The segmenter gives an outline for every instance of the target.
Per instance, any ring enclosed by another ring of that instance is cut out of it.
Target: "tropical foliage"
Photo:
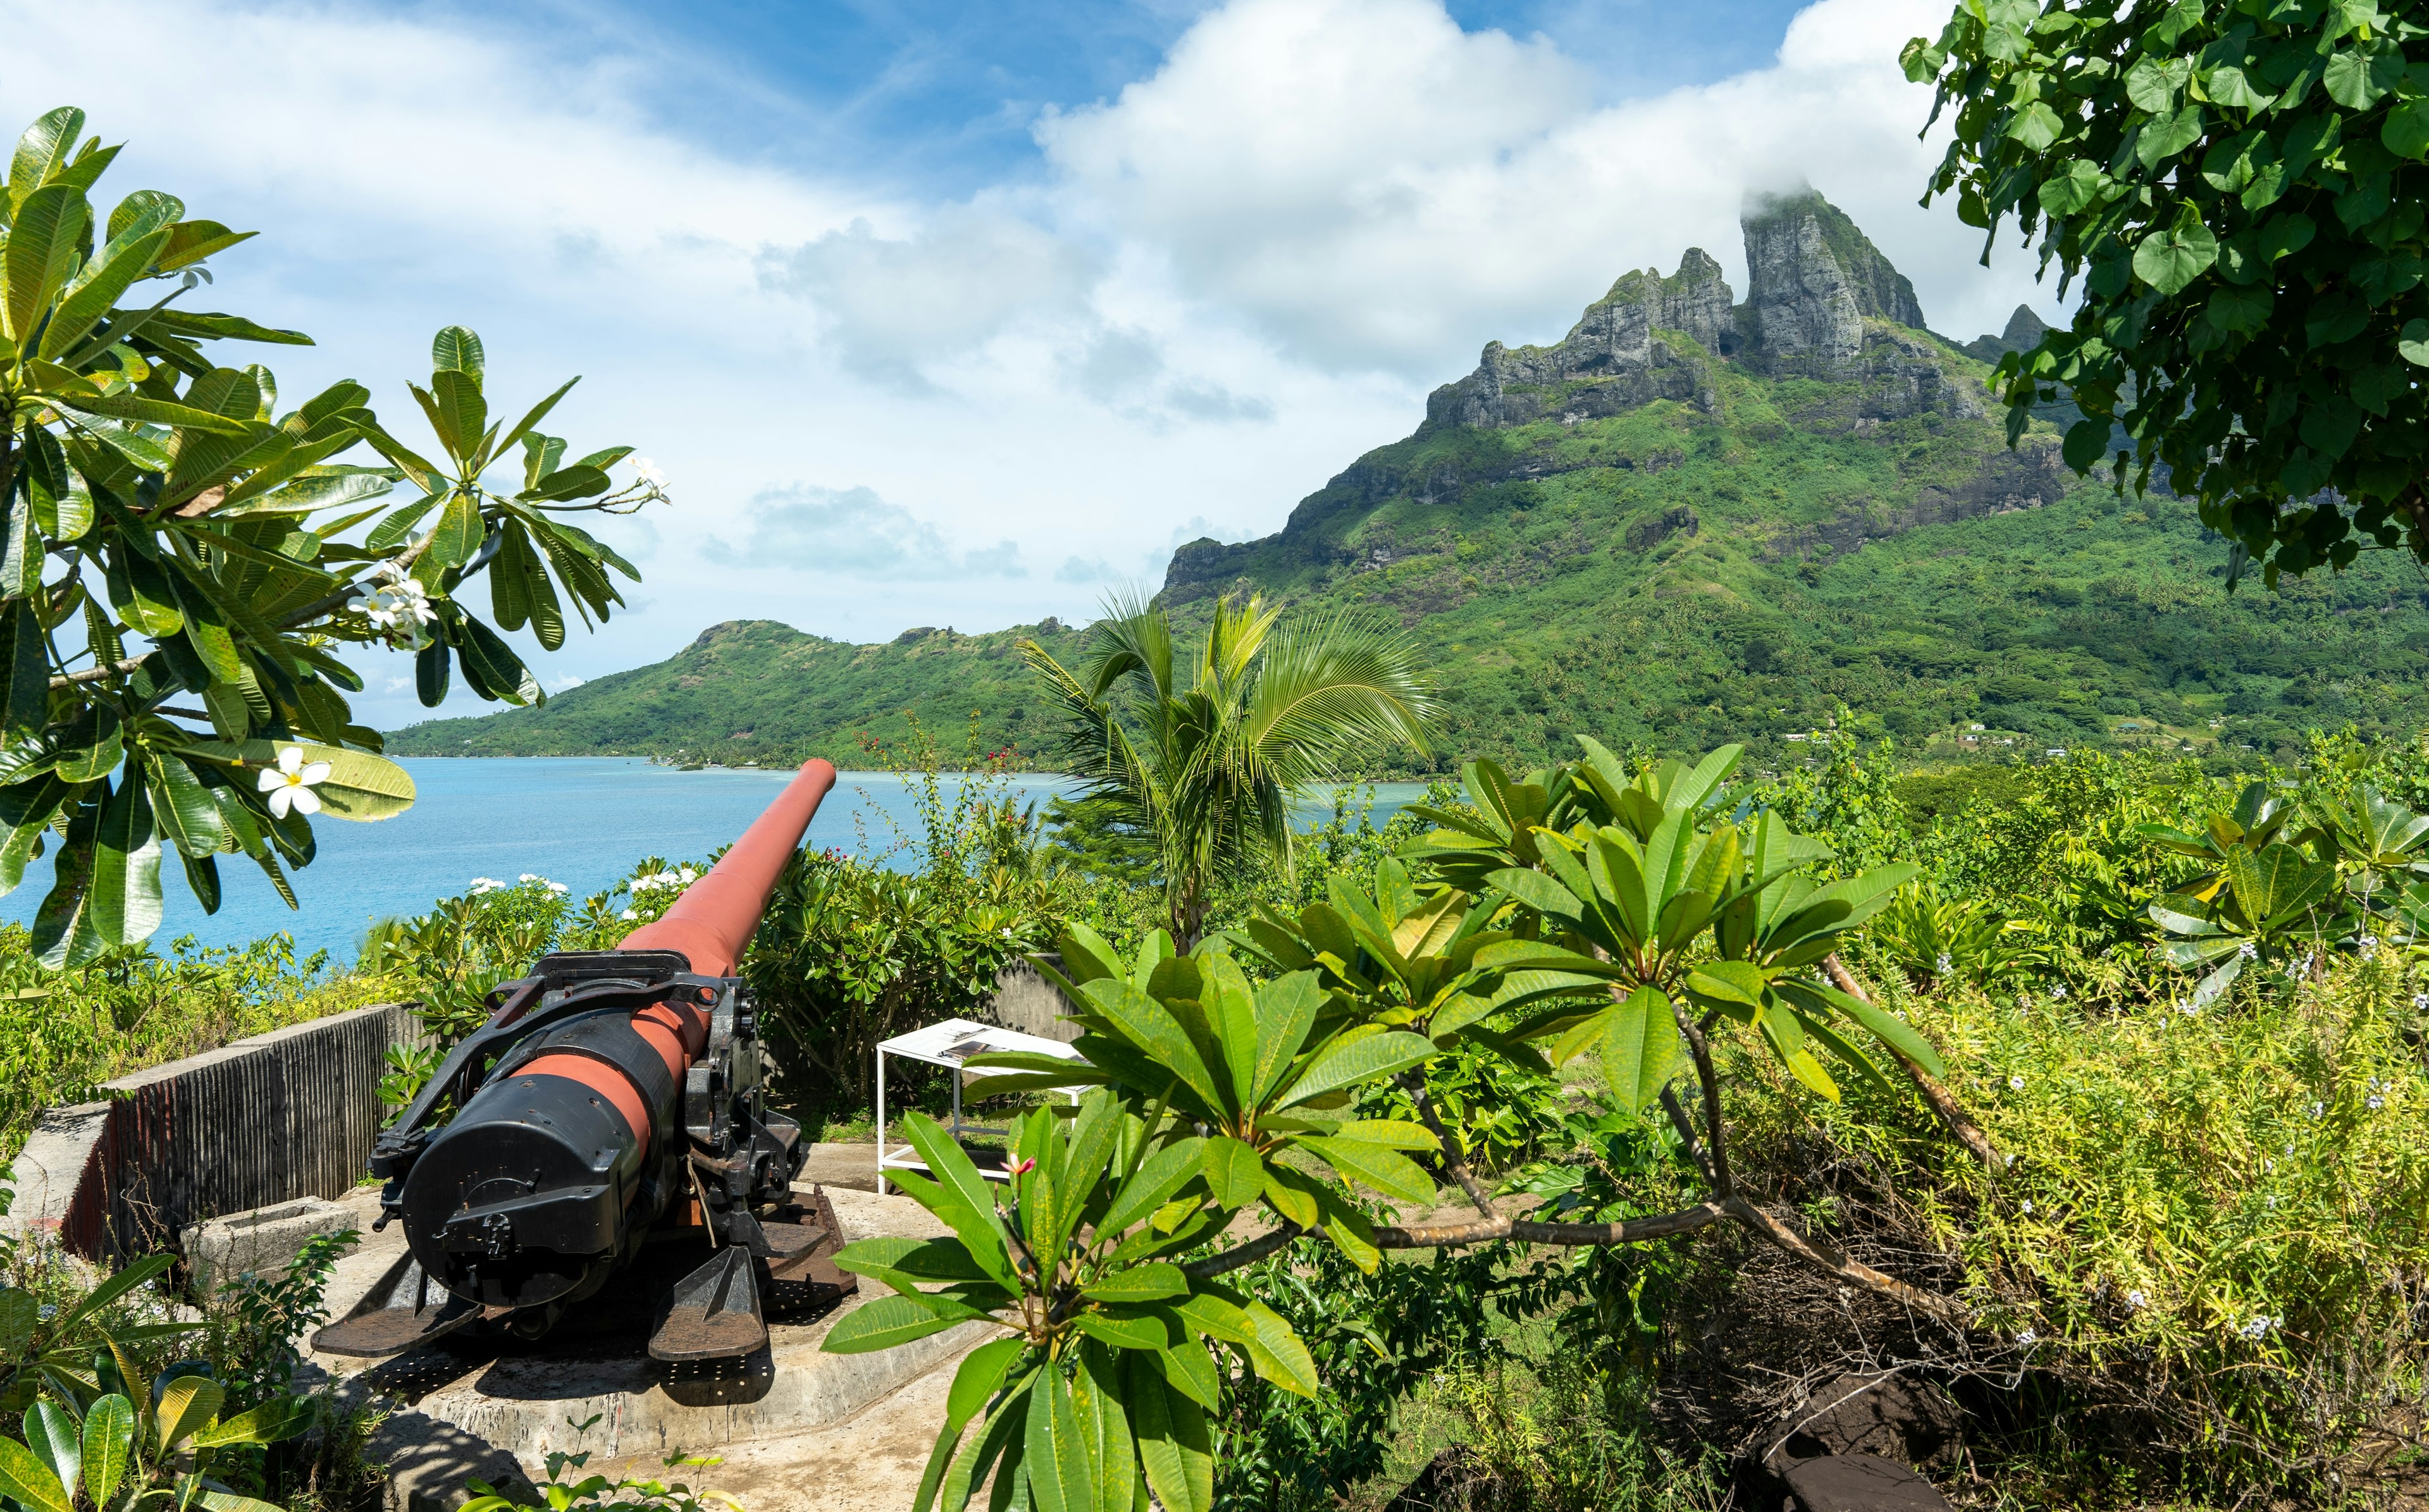
[[[2400,544],[2429,560],[2429,511],[2421,490],[2423,397],[2416,379],[2429,356],[2419,163],[2429,155],[2429,84],[2418,71],[2423,11],[2407,4],[2140,5],[1968,0],[1936,41],[1915,38],[1902,54],[1908,78],[1938,85],[1934,114],[1955,107],[1954,136],[1926,195],[1955,195],[1959,218],[1993,239],[2007,217],[2083,297],[2071,327],[2001,361],[2012,438],[2039,403],[2066,393],[2084,414],[2065,438],[2066,460],[2085,471],[2115,451],[2118,486],[2163,472],[2169,487],[2199,498],[2204,522],[2237,543],[2237,562],[2261,562],[2267,581]]]
[[[1396,743],[1425,750],[1425,727],[1435,707],[1431,684],[1407,637],[1336,616],[1280,625],[1281,609],[1253,597],[1218,600],[1196,656],[1179,650],[1167,613],[1143,602],[1117,600],[1090,630],[1086,653],[1068,669],[1033,639],[1021,646],[1067,723],[1060,752],[1094,797],[1113,804],[1119,823],[1151,845],[1167,897],[1168,929],[1185,946],[1200,937],[1215,885],[1269,858],[1288,867],[1293,846],[1291,802],[1310,784],[1334,776],[1349,754],[1365,746]]]
[[[1580,1245],[1634,1243],[1732,1220],[1809,1264],[1945,1314],[1953,1306],[1824,1248],[1740,1192],[1728,1160],[1716,1037],[1739,1029],[1814,1093],[1841,1095],[1817,1048],[1848,1072],[1887,1087],[1880,1062],[1942,1070],[1936,1052],[1906,1024],[1817,978],[1823,958],[1910,875],[1905,866],[1827,883],[1811,875],[1829,848],[1792,833],[1773,814],[1725,817],[1722,786],[1740,753],[1628,769],[1592,742],[1586,758],[1521,783],[1479,762],[1466,774],[1474,818],[1451,813],[1418,853],[1462,879],[1418,888],[1396,862],[1380,866],[1372,894],[1334,878],[1329,899],[1179,952],[1161,929],[1125,956],[1081,925],[1064,934],[1059,977],[1075,1009],[1083,1064],[1016,1053],[973,1060],[1008,1072],[973,1088],[973,1095],[1096,1086],[1069,1118],[1044,1108],[1021,1117],[1000,1188],[936,1125],[913,1114],[904,1126],[934,1177],[903,1185],[954,1231],[949,1241],[862,1241],[838,1260],[895,1290],[839,1323],[825,1345],[835,1352],[884,1348],[975,1320],[1012,1327],[962,1367],[920,1500],[957,1512],[990,1473],[1045,1508],[1129,1504],[1142,1484],[1167,1507],[1210,1506],[1214,1473],[1205,1414],[1218,1405],[1227,1352],[1269,1385],[1313,1398],[1319,1387],[1308,1348],[1278,1312],[1218,1279],[1310,1234],[1370,1273],[1384,1252],[1510,1240]],[[1700,1201],[1668,1213],[1601,1224],[1546,1223],[1500,1215],[1415,1084],[1418,1121],[1357,1117],[1353,1098],[1463,1044],[1537,1066],[1597,1045],[1615,1107],[1639,1120],[1665,1115],[1707,1185]],[[1478,1208],[1472,1223],[1377,1224],[1361,1192],[1429,1209],[1435,1180],[1412,1156],[1437,1159]],[[1264,1226],[1263,1238],[1204,1252],[1250,1208]],[[1670,1087],[1684,1076],[1699,1110],[1691,1114]]]
[[[663,495],[649,479],[617,490],[605,472],[626,448],[564,463],[564,443],[537,432],[563,387],[506,429],[488,419],[478,338],[452,326],[435,340],[432,386],[413,388],[449,462],[428,464],[382,426],[361,384],[340,382],[282,415],[269,369],[220,365],[215,343],[310,344],[306,336],[179,303],[208,281],[206,260],[248,240],[158,190],[134,190],[101,217],[90,197],[119,150],[83,137],[84,112],[66,107],[41,117],[18,143],[0,199],[0,892],[15,887],[35,856],[53,850],[55,881],[33,924],[33,948],[53,965],[76,964],[151,935],[161,918],[160,864],[172,853],[207,912],[219,906],[218,856],[243,854],[289,899],[284,868],[310,863],[312,814],[375,821],[410,804],[413,785],[352,715],[344,695],[363,686],[341,647],[413,648],[425,701],[441,697],[454,664],[481,697],[522,701],[538,696],[527,669],[457,598],[469,579],[488,573],[498,622],[559,645],[563,620],[552,569],[587,619],[619,601],[605,569],[633,570],[561,514],[634,507]],[[521,489],[504,497],[483,487],[481,470],[520,444],[525,462]],[[403,480],[421,496],[373,523],[378,499]],[[365,441],[394,464],[381,468],[335,460]]]

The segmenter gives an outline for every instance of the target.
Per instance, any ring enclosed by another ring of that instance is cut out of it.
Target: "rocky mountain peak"
[[[1786,370],[1817,370],[1816,376],[1843,376],[1855,366],[1864,347],[1864,320],[1875,319],[1922,331],[1925,323],[1911,284],[1842,211],[1808,189],[1794,195],[1767,197],[1751,205],[1742,220],[1749,273],[1749,298],[1738,317],[1739,330],[1748,351]]]
[[[1575,423],[1666,399],[1715,408],[1715,365],[1734,361],[1759,372],[1860,382],[1870,390],[1866,409],[1886,416],[1938,405],[1974,414],[1974,402],[1941,371],[1912,285],[1842,211],[1809,189],[1752,203],[1742,221],[1751,285],[1746,304],[1736,305],[1718,262],[1698,247],[1686,250],[1674,275],[1644,268],[1624,273],[1559,342],[1549,347],[1486,345],[1476,372],[1429,395],[1427,425],[1505,429],[1554,418]]]

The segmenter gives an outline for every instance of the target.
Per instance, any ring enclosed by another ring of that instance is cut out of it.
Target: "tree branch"
[[[1751,1203],[1734,1195],[1724,1204],[1729,1215],[1795,1257],[1826,1274],[1889,1296],[1942,1322],[1961,1327],[1967,1311],[1957,1300],[1923,1290],[1850,1257],[1835,1248],[1809,1239]]]
[[[1409,1093],[1424,1125],[1440,1142],[1446,1169],[1466,1194],[1480,1215],[1490,1223],[1501,1217],[1466,1164],[1462,1148],[1455,1137],[1441,1123],[1431,1105],[1421,1072],[1402,1072],[1396,1077],[1403,1090]]]
[[[1280,1251],[1306,1231],[1292,1224],[1286,1224],[1236,1248],[1182,1265],[1181,1269],[1193,1279],[1207,1280],[1257,1262]]]
[[[1675,999],[1672,1004],[1675,1020],[1689,1044],[1697,1072],[1705,1112],[1705,1131],[1707,1142],[1704,1163],[1716,1198],[1726,1201],[1735,1195],[1734,1182],[1725,1148],[1720,1093],[1708,1039],[1703,1028],[1691,1019],[1683,1008]]]
[[[1462,1246],[1504,1239],[1566,1247],[1633,1243],[1699,1229],[1727,1216],[1721,1205],[1708,1201],[1694,1208],[1661,1215],[1610,1224],[1542,1222],[1503,1217],[1468,1224],[1376,1227],[1372,1241],[1380,1249],[1394,1250]]]
[[[1660,1094],[1663,1106],[1675,1128],[1681,1138],[1691,1158],[1704,1175],[1709,1185],[1717,1191],[1718,1181],[1703,1142],[1694,1129],[1683,1106],[1679,1101],[1672,1085],[1665,1083]]]
[[[1984,1131],[1969,1117],[1947,1089],[1923,1068],[1886,1042],[1882,1042],[1952,1134],[1994,1174],[2004,1169],[2004,1160]],[[1825,957],[1825,969],[1839,990],[1871,1006],[1872,1000],[1836,953]]]

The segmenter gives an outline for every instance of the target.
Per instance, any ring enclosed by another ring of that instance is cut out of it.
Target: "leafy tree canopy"
[[[570,382],[507,427],[489,417],[479,338],[458,326],[438,333],[429,386],[411,386],[445,461],[431,462],[382,427],[363,386],[345,380],[282,415],[269,369],[220,366],[206,349],[219,340],[308,346],[306,335],[177,304],[209,279],[203,261],[252,237],[187,214],[175,196],[138,189],[100,217],[89,196],[119,150],[83,137],[84,112],[64,107],[38,120],[18,143],[0,197],[0,894],[18,885],[29,862],[56,844],[55,883],[37,914],[32,943],[49,964],[74,963],[150,935],[161,920],[160,863],[173,851],[207,911],[219,906],[218,855],[241,852],[294,904],[284,870],[313,859],[312,814],[375,821],[408,806],[414,786],[346,704],[362,682],[337,652],[345,644],[413,649],[424,703],[440,701],[454,665],[480,698],[523,703],[541,695],[520,659],[463,601],[464,584],[487,574],[495,621],[555,649],[564,637],[563,585],[585,622],[620,601],[606,568],[636,576],[613,551],[561,518],[566,512],[630,508],[663,495],[653,470],[619,490],[605,471],[630,452],[616,447],[567,463],[565,442],[537,430]],[[493,491],[483,475],[520,449],[516,490]],[[390,465],[360,467],[334,460],[366,441]],[[377,501],[403,481],[418,497],[385,515]]]
[[[2421,485],[2429,402],[2417,382],[2429,360],[2429,292],[2423,292],[2424,157],[2429,156],[2429,6],[2360,0],[1963,0],[1937,41],[1913,39],[1901,56],[1909,79],[1938,83],[1934,117],[1955,106],[1955,137],[1925,195],[1955,194],[1961,220],[1992,237],[2008,215],[2085,295],[2071,325],[2001,362],[2011,436],[2021,434],[2032,405],[2067,390],[2085,414],[2065,437],[2068,463],[2087,471],[2115,449],[2119,485],[2163,467],[2174,490],[2197,498],[2205,522],[2235,541],[2235,567],[2259,562],[2268,580],[2400,545],[2429,561],[2429,503]]]

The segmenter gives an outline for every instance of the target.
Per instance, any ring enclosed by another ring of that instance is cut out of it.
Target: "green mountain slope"
[[[388,737],[391,754],[521,756],[612,754],[674,756],[733,764],[794,762],[819,754],[841,764],[866,760],[867,742],[901,743],[916,718],[949,754],[959,752],[973,728],[987,750],[1018,744],[1033,715],[1031,683],[1015,648],[1029,634],[1051,645],[1080,638],[1051,619],[981,636],[924,627],[875,647],[826,640],[769,620],[717,624],[666,662],[594,680],[530,709],[421,723]]]
[[[1258,589],[1301,606],[1352,606],[1396,616],[1432,650],[1443,678],[1447,727],[1435,771],[1467,752],[1538,759],[1581,730],[1677,750],[1748,740],[1763,761],[1793,756],[1843,707],[1934,755],[2124,743],[2282,748],[2309,727],[2354,722],[2388,732],[2429,726],[2429,592],[2408,562],[2375,557],[2338,576],[2225,590],[2225,549],[2173,498],[2124,499],[2063,468],[2054,427],[2040,423],[2011,451],[1982,381],[2005,346],[2038,336],[2029,314],[1962,347],[1926,331],[1910,285],[1841,212],[1810,195],[1772,204],[1745,222],[1749,296],[1738,304],[1711,257],[1690,249],[1676,274],[1628,272],[1552,347],[1487,347],[1477,371],[1436,391],[1415,435],[1369,452],[1298,505],[1280,534],[1247,543],[1192,542],[1174,555],[1164,594],[1186,620],[1223,592]],[[985,740],[1035,747],[1046,720],[1011,649],[1020,631],[851,648],[763,624],[718,627],[670,662],[586,685],[538,710],[414,727],[392,749],[504,754],[605,750],[850,754],[862,730],[891,736],[906,711],[954,727],[977,709]]]

